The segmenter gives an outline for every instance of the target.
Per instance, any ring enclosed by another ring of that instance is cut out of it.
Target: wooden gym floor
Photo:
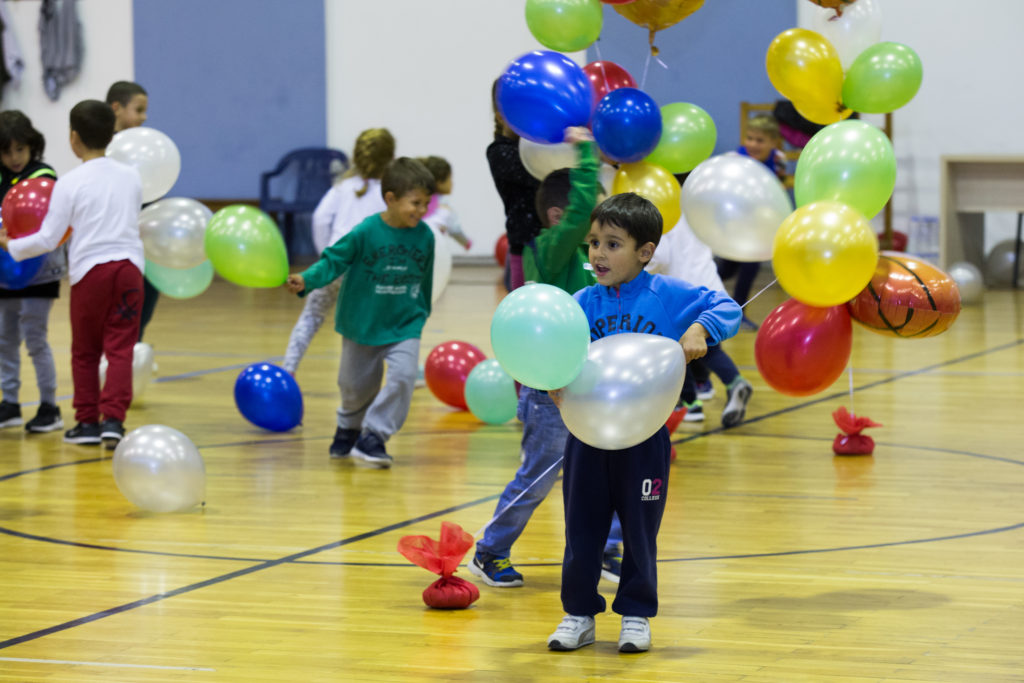
[[[282,290],[247,290],[219,281],[196,301],[161,300],[146,338],[155,348],[159,375],[129,414],[128,429],[157,422],[183,430],[200,447],[207,469],[207,506],[186,514],[153,514],[136,509],[115,489],[108,452],[61,443],[59,434],[26,436],[19,427],[0,432],[0,681],[540,681],[599,679],[654,681],[1019,681],[1024,679],[1024,303],[1021,293],[988,291],[982,304],[967,306],[950,332],[930,340],[893,340],[855,329],[853,409],[881,422],[874,456],[833,457],[833,409],[850,404],[846,375],[824,394],[800,400],[770,391],[753,366],[753,333],[743,332],[726,346],[755,388],[746,423],[725,433],[717,427],[724,391],[706,404],[707,422],[682,425],[674,437],[678,449],[659,546],[660,614],[652,621],[653,648],[642,655],[617,654],[618,617],[599,614],[596,645],[571,653],[548,653],[544,642],[562,616],[558,595],[563,532],[560,488],[541,505],[512,554],[527,583],[518,589],[481,588],[481,599],[466,611],[425,609],[419,593],[436,578],[397,555],[396,542],[407,533],[436,536],[443,519],[476,533],[491,517],[498,496],[518,465],[518,423],[488,427],[417,390],[407,425],[388,445],[397,462],[391,471],[364,469],[326,457],[335,421],[338,335],[322,329],[298,373],[306,404],[305,425],[287,434],[267,433],[246,423],[234,406],[231,389],[239,371],[251,362],[279,358],[302,303]],[[495,267],[458,267],[424,332],[422,356],[441,341],[463,338],[489,353],[489,318],[500,296]],[[50,318],[65,419],[71,422],[67,296],[63,296]],[[776,286],[750,306],[758,321],[784,298]],[[37,399],[28,358],[22,364],[22,401]]]

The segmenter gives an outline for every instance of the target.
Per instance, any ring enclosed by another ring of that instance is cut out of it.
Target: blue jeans
[[[546,392],[524,387],[520,391],[517,415],[524,425],[521,446],[521,464],[514,477],[502,493],[495,510],[495,515],[501,513],[486,530],[483,537],[477,544],[477,552],[488,553],[505,558],[509,557],[512,545],[522,533],[532,513],[548,494],[558,477],[561,467],[553,465],[563,457],[568,433],[559,411]],[[616,549],[623,538],[618,516],[613,519],[606,545],[607,550]],[[512,504],[514,499],[536,480],[526,493]]]

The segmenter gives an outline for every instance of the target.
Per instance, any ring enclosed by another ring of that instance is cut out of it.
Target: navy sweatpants
[[[613,513],[617,512],[621,521],[624,546],[620,581],[612,610],[621,615],[652,617],[657,614],[657,536],[664,510],[668,481],[671,447],[668,432],[663,426],[656,434],[641,444],[625,450],[609,451],[588,446],[570,434],[566,446],[563,474],[563,491],[566,531],[566,548],[563,562],[561,596],[564,611],[571,615],[590,616],[605,611],[605,600],[598,592],[603,552]]]

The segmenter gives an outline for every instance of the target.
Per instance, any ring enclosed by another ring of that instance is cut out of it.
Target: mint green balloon
[[[880,129],[862,121],[848,120],[829,125],[814,135],[802,151],[796,168],[794,189],[797,208],[817,201],[826,200],[837,201],[850,206],[869,219],[878,214],[892,195],[896,178],[896,163],[892,144]]]
[[[569,384],[580,372],[586,359],[590,335],[590,327],[582,308],[570,294],[555,286],[543,284],[531,284],[517,289],[504,298],[495,311],[491,326],[491,341],[496,359],[512,378],[526,386],[542,390],[559,389]]]
[[[592,44],[600,35],[603,20],[601,0],[526,0],[526,21],[529,29],[538,42],[550,49],[563,52],[570,52],[582,50]]]
[[[467,405],[471,413],[483,422],[491,424],[503,424],[516,416],[518,402],[514,380],[504,371],[497,360],[491,359],[478,363],[468,375],[464,388],[464,394]]]
[[[231,205],[216,212],[208,223],[204,240],[205,251],[217,273],[230,282],[247,287],[277,287],[284,283],[288,275],[288,262],[285,244],[279,229],[271,217],[257,208],[246,205]]]
[[[871,46],[860,53],[851,65],[844,78],[842,97],[845,106],[858,112],[879,114],[895,111],[911,101],[920,87],[923,76],[922,64],[917,54],[908,46],[893,42],[882,42]]]
[[[173,298],[186,299],[197,296],[205,291],[212,282],[214,274],[214,268],[208,259],[199,265],[191,268],[178,269],[161,266],[147,259],[145,263],[145,277],[159,292]]]
[[[688,172],[710,157],[715,147],[717,135],[716,126],[708,113],[697,105],[686,103],[673,103],[661,107],[662,125],[662,133],[657,146],[646,158],[646,162],[663,167],[673,174]]]

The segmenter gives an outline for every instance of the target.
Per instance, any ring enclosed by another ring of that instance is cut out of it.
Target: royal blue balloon
[[[234,394],[237,407],[244,417],[254,424],[265,429],[278,432],[288,431],[301,423],[303,412],[303,402],[301,392],[294,378],[285,370],[275,365],[267,363],[252,364],[242,371],[235,383]]]
[[[640,161],[657,147],[662,131],[662,119],[659,107],[649,95],[637,88],[620,88],[610,92],[601,99],[594,114],[593,125],[594,138],[601,150],[612,159],[624,163]]]
[[[19,262],[14,260],[6,250],[0,250],[0,286],[9,289],[22,289],[34,278],[41,268],[46,258],[45,254],[40,256],[27,259]]]
[[[539,143],[563,143],[565,128],[572,126],[587,126],[592,114],[593,91],[589,79],[578,64],[562,54],[550,51],[533,51],[513,60],[498,81],[496,95],[499,112],[508,124],[518,135]]]

